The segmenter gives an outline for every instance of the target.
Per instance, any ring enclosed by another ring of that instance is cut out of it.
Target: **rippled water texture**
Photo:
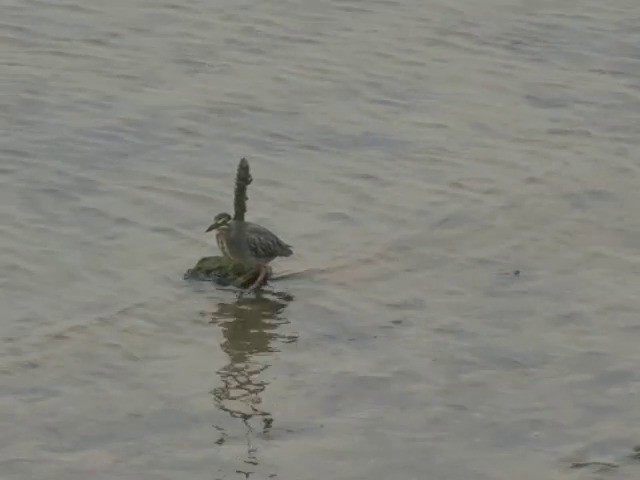
[[[374,0],[292,1],[4,0],[0,17],[0,476],[3,480],[170,479],[447,479],[640,479],[640,462],[628,455],[640,439],[640,325],[638,296],[640,267],[640,4],[635,0],[476,1]],[[183,272],[201,257],[218,252],[213,237],[203,232],[217,212],[231,209],[234,170],[242,155],[250,159],[254,181],[250,188],[249,218],[272,229],[295,248],[295,256],[273,262],[275,275],[286,275],[257,297],[181,280]]]

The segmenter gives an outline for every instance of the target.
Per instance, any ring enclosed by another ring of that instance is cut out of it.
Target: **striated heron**
[[[206,232],[216,231],[216,237],[217,243],[223,255],[232,261],[251,268],[258,268],[259,276],[249,289],[257,288],[264,280],[267,274],[267,264],[277,257],[287,257],[293,254],[291,246],[284,243],[281,239],[268,229],[257,224],[240,220],[233,220],[229,213],[219,213],[214,218],[214,223],[207,228]]]

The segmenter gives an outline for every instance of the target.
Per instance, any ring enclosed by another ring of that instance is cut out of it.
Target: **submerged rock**
[[[256,269],[249,268],[241,264],[234,263],[222,256],[202,257],[193,268],[187,270],[184,275],[184,280],[206,281],[210,281],[222,286],[236,286],[242,288],[247,288],[255,282],[259,273]],[[269,269],[267,277],[263,283],[263,286],[271,276],[271,270]]]

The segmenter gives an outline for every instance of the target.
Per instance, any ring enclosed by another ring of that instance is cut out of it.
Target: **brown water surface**
[[[291,1],[4,0],[0,20],[0,473],[2,480],[319,479],[638,479],[640,462],[625,457],[640,440],[640,160],[640,4],[636,0],[474,1],[375,0]],[[230,209],[234,169],[241,156],[250,159],[254,181],[250,189],[249,218],[273,230],[295,247],[295,256],[272,263],[276,274],[294,273],[257,297],[182,281],[182,273],[199,258],[217,252],[213,236],[203,234],[216,212]],[[570,468],[573,462],[615,462],[619,467]]]

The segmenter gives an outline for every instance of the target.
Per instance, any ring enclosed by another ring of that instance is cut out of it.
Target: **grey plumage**
[[[247,234],[247,241],[250,253],[255,258],[270,261],[277,257],[287,257],[293,254],[291,246],[285,243],[276,235],[265,227],[249,222],[245,222]]]
[[[287,257],[293,254],[292,247],[284,242],[275,234],[265,227],[251,222],[232,220],[230,215],[226,213],[221,213],[215,216],[214,222],[206,231],[217,230],[216,237],[221,252],[233,261],[250,266],[267,264],[277,257]]]

